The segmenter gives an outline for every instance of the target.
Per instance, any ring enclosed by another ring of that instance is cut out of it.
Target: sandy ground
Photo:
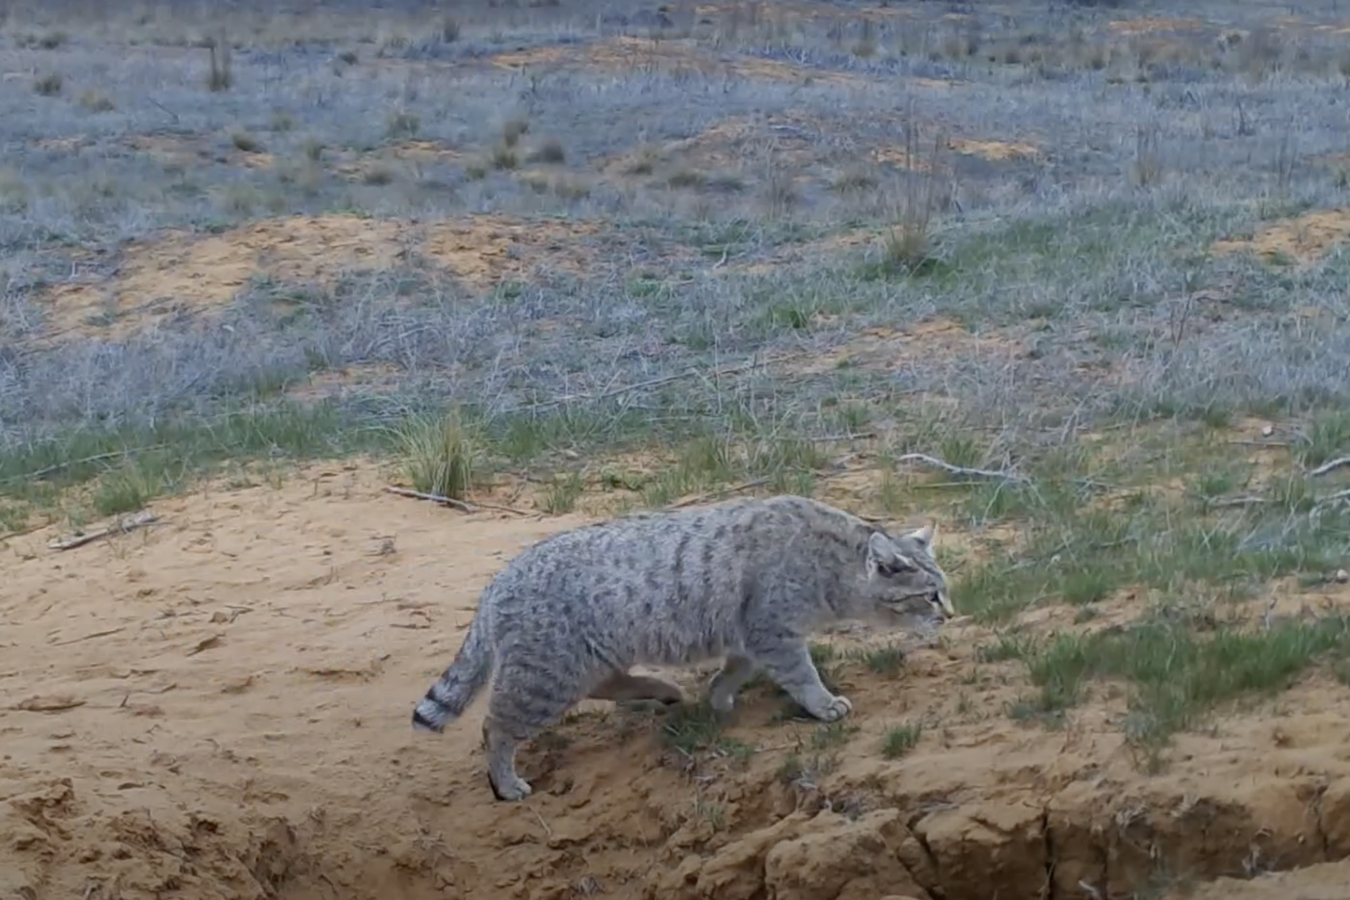
[[[520,546],[581,519],[464,515],[385,494],[374,466],[333,464],[311,468],[284,482],[206,491],[154,504],[162,525],[61,553],[47,548],[53,531],[15,537],[0,548],[0,898],[384,898],[777,898],[941,898],[957,900],[1154,896],[1223,875],[1243,880],[1202,886],[1200,897],[1251,900],[1350,898],[1350,864],[1316,865],[1350,855],[1350,691],[1329,680],[1312,680],[1272,703],[1180,740],[1172,766],[1147,776],[1121,742],[1118,701],[1093,703],[1060,732],[1017,725],[1003,707],[1022,687],[1016,664],[975,666],[975,648],[991,634],[975,625],[952,628],[945,648],[916,650],[897,679],[845,664],[836,675],[855,705],[855,732],[826,747],[813,724],[779,721],[782,703],[763,690],[751,691],[728,733],[756,753],[686,756],[662,743],[660,718],[595,702],[521,754],[522,771],[538,792],[524,805],[492,801],[478,744],[481,702],[441,738],[410,731],[411,706],[454,653],[484,582]],[[888,761],[879,750],[885,729],[903,720],[925,722],[924,735],[909,756]],[[707,673],[681,673],[692,689]]]

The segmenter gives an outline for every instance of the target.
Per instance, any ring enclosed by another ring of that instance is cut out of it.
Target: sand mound
[[[856,704],[849,730],[782,720],[782,703],[763,689],[752,690],[718,748],[688,751],[666,744],[659,715],[594,703],[522,753],[522,770],[537,789],[526,805],[491,802],[478,747],[481,703],[440,739],[411,733],[410,706],[461,641],[480,586],[521,545],[580,519],[467,517],[384,494],[370,467],[332,464],[281,485],[209,491],[156,504],[163,525],[58,554],[41,532],[8,541],[0,690],[0,847],[0,896],[141,898],[170,895],[209,898],[573,898],[870,898],[888,895],[969,900],[1057,897],[1122,897],[1181,878],[1239,877],[1339,859],[1350,853],[1350,695],[1336,684],[1311,681],[1280,698],[1278,719],[1249,715],[1220,722],[1210,734],[1181,736],[1170,770],[1143,776],[1121,738],[1120,705],[1085,707],[1059,732],[1015,725],[1002,708],[1021,688],[1016,664],[975,664],[974,652],[991,634],[970,624],[951,627],[945,648],[913,650],[903,672],[888,678],[854,662],[832,663],[832,675]],[[1344,897],[1350,868],[1341,866],[1222,888],[1244,898]],[[886,759],[881,735],[900,721],[924,722],[923,735],[908,756]],[[706,673],[680,673],[693,690]]]
[[[527,280],[545,268],[579,273],[594,265],[603,249],[581,240],[601,233],[599,224],[553,220],[528,221],[501,215],[487,214],[418,225],[351,215],[295,216],[253,222],[218,234],[176,232],[129,246],[113,280],[63,285],[49,292],[49,322],[56,333],[121,337],[171,317],[219,310],[257,278],[268,277],[294,283],[330,286],[346,272],[387,269],[407,262],[411,252],[476,289],[487,290],[505,280]]]
[[[1320,259],[1336,248],[1350,241],[1350,210],[1337,209],[1310,212],[1294,219],[1276,223],[1263,227],[1252,238],[1217,241],[1211,246],[1214,252],[1220,254],[1246,251],[1255,253],[1271,261],[1293,261],[1306,264]]]

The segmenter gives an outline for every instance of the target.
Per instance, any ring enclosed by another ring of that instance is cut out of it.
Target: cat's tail
[[[447,723],[461,714],[487,682],[492,671],[493,655],[487,632],[487,616],[480,611],[471,624],[464,641],[453,662],[433,684],[416,706],[412,717],[413,729],[441,733]]]

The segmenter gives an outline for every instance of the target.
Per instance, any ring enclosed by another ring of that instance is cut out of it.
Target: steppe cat
[[[725,662],[709,684],[710,706],[723,713],[732,709],[737,691],[761,668],[813,716],[829,723],[851,711],[849,699],[828,692],[811,660],[805,635],[817,626],[848,618],[905,625],[953,617],[945,576],[932,555],[932,526],[895,536],[847,512],[798,496],[733,501],[709,507],[618,519],[553,535],[517,554],[483,591],[477,613],[453,662],[416,706],[412,721],[417,730],[441,732],[491,679],[492,687],[483,733],[490,784],[498,800],[520,800],[532,792],[515,771],[516,746],[555,722],[580,699],[682,701],[681,688],[663,679],[628,674],[634,664],[683,665],[725,655]]]

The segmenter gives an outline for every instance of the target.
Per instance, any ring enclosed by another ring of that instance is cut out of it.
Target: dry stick
[[[1253,496],[1204,501],[1209,506],[1213,508],[1222,508],[1237,507],[1259,505],[1271,502],[1268,498],[1257,497]]]
[[[1350,466],[1350,456],[1345,456],[1328,461],[1308,472],[1309,477],[1319,477],[1343,467]]]
[[[5,478],[3,483],[33,479],[40,479],[68,468],[154,450],[162,449],[167,445],[161,444],[131,448],[123,450],[107,452],[54,464],[32,472]]]
[[[1271,448],[1286,448],[1292,446],[1290,442],[1285,441],[1265,440],[1243,439],[1230,439],[1226,442],[1231,445],[1260,447]]]
[[[661,510],[672,510],[722,499],[728,496],[768,484],[773,479],[769,477],[761,477],[733,485],[717,489],[677,501],[662,507]],[[825,480],[844,474],[846,469],[816,474],[817,479]],[[837,466],[842,465],[842,460],[838,460],[833,465]]]
[[[1346,489],[1334,493],[1316,500],[1313,506],[1317,507],[1336,502],[1350,500],[1350,489]]]
[[[719,499],[767,484],[772,480],[766,476],[690,497],[668,504],[661,509],[665,510],[673,510]]]
[[[507,506],[483,503],[471,503],[446,496],[391,486],[385,486],[384,491],[400,496],[437,503],[471,514],[483,510],[500,511],[522,516],[530,516],[530,512]]]
[[[1275,502],[1273,499],[1251,496],[1209,501],[1208,505],[1214,508],[1222,508],[1260,505]],[[1312,500],[1314,509],[1325,505],[1350,499],[1350,489],[1346,489]]]
[[[48,545],[50,549],[63,551],[76,548],[108,536],[128,533],[142,527],[150,525],[159,521],[159,517],[148,511],[142,511],[134,516],[123,519],[111,525],[93,532],[61,540],[51,541]]]
[[[1019,475],[1009,472],[957,466],[937,458],[921,453],[907,453],[896,458],[896,463],[916,462],[930,467],[939,469],[953,475],[980,478],[1018,483],[1027,483],[1027,479]]]

